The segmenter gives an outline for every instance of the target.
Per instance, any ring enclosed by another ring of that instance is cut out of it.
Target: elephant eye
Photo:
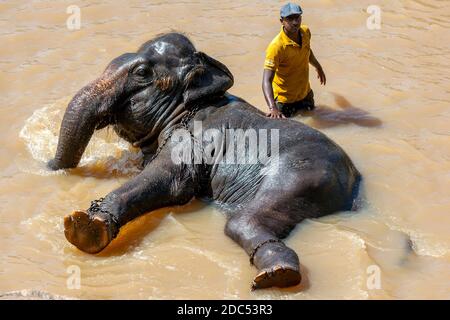
[[[135,75],[142,76],[146,76],[150,74],[150,68],[148,66],[144,65],[140,65],[134,69],[133,72]]]

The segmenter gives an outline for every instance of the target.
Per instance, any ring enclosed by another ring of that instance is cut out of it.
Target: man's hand
[[[316,68],[317,74],[317,78],[321,81],[319,82],[323,85],[326,85],[326,77],[324,72],[321,66],[320,67],[320,64],[318,68]]]
[[[272,82],[276,71],[265,69],[263,75],[263,80],[262,87],[265,99],[270,111],[266,115],[267,117],[274,118],[285,118],[285,117],[278,109],[274,100]]]
[[[321,84],[324,85],[326,84],[326,77],[321,65],[320,64],[316,58],[311,48],[310,52],[309,63],[316,68],[317,74],[318,79],[319,79]]]
[[[274,107],[269,111],[270,112],[266,114],[267,117],[272,118],[285,118],[285,116],[276,108],[278,107]]]

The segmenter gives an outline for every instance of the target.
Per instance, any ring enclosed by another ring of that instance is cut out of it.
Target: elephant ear
[[[185,105],[191,104],[199,100],[224,95],[227,90],[232,87],[234,80],[233,75],[225,65],[214,59],[202,52],[195,52],[193,59],[193,66],[184,78],[184,86],[185,90],[183,96]]]

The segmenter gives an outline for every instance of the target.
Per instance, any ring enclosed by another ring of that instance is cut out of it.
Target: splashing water
[[[95,175],[100,173],[104,176],[130,176],[139,173],[139,165],[142,160],[142,153],[137,149],[133,148],[130,144],[119,137],[109,129],[103,129],[95,132],[86,149],[76,170],[83,175]],[[59,129],[64,113],[65,100],[61,100],[53,104],[45,106],[35,111],[29,119],[27,119],[24,126],[20,132],[19,136],[25,142],[27,149],[35,160],[45,163],[54,157],[58,141],[58,135]],[[41,169],[36,170],[35,174],[49,175],[50,171]]]

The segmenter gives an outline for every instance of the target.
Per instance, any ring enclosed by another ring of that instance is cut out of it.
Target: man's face
[[[282,20],[280,20],[285,30],[289,33],[294,34],[292,33],[297,33],[301,24],[301,19],[302,21],[301,15],[295,14],[294,14],[281,19]]]

